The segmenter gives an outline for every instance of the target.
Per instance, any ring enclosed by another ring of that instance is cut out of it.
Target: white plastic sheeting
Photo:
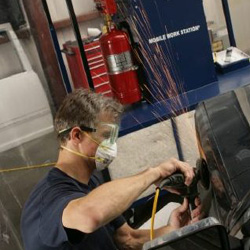
[[[24,72],[16,74],[0,80],[0,152],[4,151],[41,136],[53,131],[53,121],[49,104],[40,80],[37,75],[32,69],[26,55],[10,25],[9,24],[0,25],[0,31],[5,31],[13,44],[17,54],[23,66]]]

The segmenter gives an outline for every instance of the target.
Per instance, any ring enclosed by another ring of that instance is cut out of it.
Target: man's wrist
[[[152,184],[156,182],[161,179],[161,174],[158,168],[156,167],[150,167],[148,170],[149,174],[152,178]]]
[[[178,229],[170,225],[165,225],[167,226],[164,226],[155,230],[155,237],[159,237],[172,232],[173,231],[177,230]]]
[[[169,233],[173,231],[180,229],[171,225],[167,225],[166,228],[166,232]]]
[[[180,227],[169,224],[166,226],[168,227],[170,231],[178,230]]]

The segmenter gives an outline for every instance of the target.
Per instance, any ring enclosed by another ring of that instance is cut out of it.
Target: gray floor
[[[111,164],[110,169],[111,176],[113,179],[127,176],[135,174],[149,167],[155,166],[160,163],[172,157],[178,158],[178,155],[170,121],[164,121],[121,138],[118,141],[118,158]],[[176,118],[179,135],[185,161],[189,163],[191,166],[195,167],[196,161],[199,157],[199,153],[195,133],[194,112],[189,112]],[[156,214],[155,223],[155,228],[158,228],[167,224],[171,211],[180,205],[176,203],[170,203],[162,209]],[[148,190],[143,193],[141,197],[148,195],[154,192],[156,186],[151,186]],[[150,229],[150,220],[140,227],[143,229]]]
[[[24,170],[0,174],[0,250],[6,250],[23,249],[22,246],[19,226],[20,228],[20,217],[22,208],[32,188],[47,172],[50,168],[38,168],[40,169]],[[40,164],[56,160],[58,146],[54,134],[50,134],[24,144],[18,147],[4,152],[0,154],[0,169],[8,169],[30,165]]]
[[[110,172],[112,179],[119,178],[135,174],[151,166],[155,166],[160,163],[172,157],[177,157],[177,152],[170,122],[165,121],[152,126],[130,134],[119,139],[118,142],[118,157],[110,167]],[[23,249],[19,228],[21,211],[31,189],[45,174],[50,168],[24,170],[13,172],[0,174],[0,248],[2,250]],[[13,149],[4,152],[0,154],[0,169],[9,169],[15,167],[39,164],[55,161],[57,157],[58,145],[54,134],[49,134],[41,138],[31,141]],[[194,128],[193,112],[181,116],[177,118],[177,123],[179,131],[184,154],[186,161],[195,166],[196,159],[198,158],[198,152]],[[159,212],[156,218],[156,227],[166,224],[169,215],[173,208],[177,206],[176,204],[170,204]],[[155,187],[150,187],[141,197],[153,192]],[[150,223],[146,223],[142,228],[148,228]]]
[[[167,120],[127,135],[118,140],[118,156],[110,166],[110,172],[113,179],[135,174],[149,167],[156,166],[156,165],[173,157],[178,158],[178,155],[170,121]],[[180,116],[176,119],[181,143],[185,160],[191,165],[195,167],[196,161],[199,155],[195,134],[194,123],[194,111]],[[149,190],[142,195],[144,196],[155,189],[152,186]]]

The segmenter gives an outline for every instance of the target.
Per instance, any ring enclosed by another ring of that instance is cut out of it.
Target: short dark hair
[[[115,99],[98,94],[86,89],[77,89],[71,93],[66,96],[56,114],[55,121],[55,129],[57,133],[60,143],[65,143],[68,138],[69,133],[58,133],[61,131],[78,126],[83,126],[91,128],[94,128],[98,123],[97,119],[101,112],[108,112],[113,114],[114,118],[119,119],[121,114],[123,111],[123,106],[118,102]]]

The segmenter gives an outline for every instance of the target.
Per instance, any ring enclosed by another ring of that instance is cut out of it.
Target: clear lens
[[[101,123],[97,126],[96,130],[97,131],[93,133],[93,135],[96,139],[96,140],[100,142],[104,140],[108,140],[112,143],[115,143],[118,137],[119,127],[117,124]]]

